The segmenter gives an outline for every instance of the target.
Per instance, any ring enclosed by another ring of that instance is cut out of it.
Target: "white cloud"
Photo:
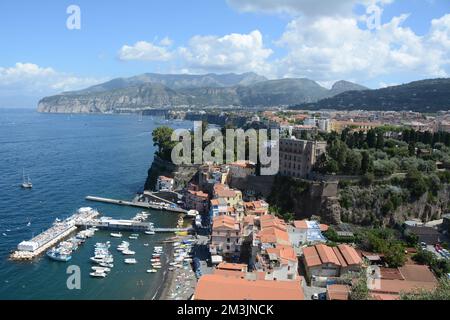
[[[119,54],[119,59],[126,61],[134,60],[145,61],[168,61],[172,58],[173,54],[168,48],[172,44],[172,40],[168,38],[164,38],[160,43],[160,45],[156,45],[152,42],[140,41],[131,46],[125,45],[120,49]]]
[[[270,67],[266,60],[274,53],[271,49],[265,47],[263,41],[263,37],[260,31],[256,30],[248,34],[239,34],[233,33],[222,37],[214,36],[196,36],[191,39],[187,47],[183,47],[178,50],[181,59],[185,69],[197,71],[207,71],[240,72],[251,71],[265,73],[269,72]]]
[[[447,75],[450,55],[449,50],[444,48],[450,40],[449,33],[449,16],[433,21],[429,34],[420,36],[402,25],[409,15],[402,15],[381,26],[379,30],[371,31],[359,27],[357,17],[321,17],[314,19],[300,17],[291,21],[277,44],[287,49],[288,54],[276,62],[279,67],[278,76],[302,76],[323,81],[334,79],[356,79],[360,81],[380,76],[407,73],[414,73],[421,76],[433,77]]]
[[[11,67],[0,67],[0,95],[4,96],[9,95],[44,95],[64,91],[75,90],[87,87],[98,83],[105,80],[92,78],[79,77],[65,73],[58,72],[52,68],[46,67],[41,67],[32,63],[22,63],[20,62]]]
[[[254,12],[277,13],[286,13],[290,15],[319,16],[326,16],[351,15],[356,4],[370,5],[375,3],[382,4],[387,4],[392,2],[395,0],[322,0],[319,5],[318,0],[227,0],[228,3],[234,8],[242,12]]]

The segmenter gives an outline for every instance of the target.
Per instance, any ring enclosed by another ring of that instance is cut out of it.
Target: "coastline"
[[[160,300],[165,301],[180,300],[185,301],[191,299],[191,298],[195,291],[197,280],[194,272],[191,267],[176,268],[172,271],[169,271],[169,263],[173,260],[173,256],[175,251],[172,246],[167,252],[167,260],[164,269],[164,274],[159,287],[152,300]],[[177,237],[173,238],[174,242],[182,241],[188,237]]]

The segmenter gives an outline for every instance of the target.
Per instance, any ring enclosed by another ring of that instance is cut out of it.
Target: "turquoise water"
[[[96,208],[104,215],[116,218],[131,218],[141,210],[87,202],[83,199],[88,195],[94,195],[128,200],[133,198],[136,192],[142,191],[154,151],[151,135],[152,130],[161,124],[162,120],[145,117],[141,123],[135,115],[67,115],[39,114],[31,110],[0,109],[0,299],[151,299],[161,284],[162,274],[146,274],[154,244],[164,240],[166,236],[141,236],[139,240],[131,242],[131,249],[136,252],[137,265],[124,265],[122,257],[113,245],[111,250],[115,257],[115,266],[106,279],[94,279],[89,277],[90,267],[89,258],[93,253],[95,242],[109,241],[117,245],[121,240],[111,238],[107,232],[99,232],[74,253],[72,261],[66,264],[51,261],[44,257],[32,262],[19,263],[8,261],[9,254],[21,240],[28,240],[50,226],[56,218],[62,219],[72,214],[80,207],[89,206]],[[68,290],[66,284],[67,276],[66,269],[70,264],[81,267],[81,290]],[[157,227],[173,226],[178,218],[172,214],[152,211],[150,219]],[[20,188],[23,167],[29,173],[34,186],[33,190],[24,190]],[[188,123],[178,122],[177,127],[189,127]],[[149,243],[149,248],[143,245]]]

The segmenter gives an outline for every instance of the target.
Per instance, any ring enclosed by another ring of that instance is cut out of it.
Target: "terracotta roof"
[[[237,196],[240,192],[240,191],[232,189],[230,189],[227,185],[221,184],[217,184],[215,185],[214,186],[214,193],[217,197],[224,198],[233,198]]]
[[[229,216],[223,215],[216,217],[213,220],[213,230],[219,228],[225,228],[233,230],[237,230],[239,229],[239,225],[235,218]]]
[[[306,264],[310,267],[319,265],[324,264],[332,264],[345,267],[349,265],[358,265],[362,263],[362,259],[358,254],[355,249],[347,245],[341,245],[333,248],[323,244],[318,244],[318,245],[311,247],[304,248],[303,251]]]
[[[284,260],[292,261],[295,262],[297,261],[297,257],[295,252],[292,246],[282,245],[277,245],[276,248],[269,248],[266,250],[268,254],[272,254],[276,255],[279,259]]]
[[[188,191],[191,195],[201,198],[206,199],[210,198],[208,197],[210,196],[202,191],[198,191],[188,190]]]
[[[300,229],[308,229],[307,221],[306,220],[303,220],[299,221],[294,221],[294,224],[295,228]]]
[[[319,255],[322,262],[322,263],[327,264],[331,264],[340,265],[340,263],[334,252],[332,248],[322,244],[318,244],[320,245],[316,245],[316,249]]]
[[[342,244],[338,246],[339,250],[342,254],[346,261],[348,265],[358,265],[362,263],[362,259],[361,258],[358,254],[355,249],[347,245]]]
[[[233,277],[229,277],[218,274],[205,275],[200,278],[195,291],[195,300],[278,300],[304,300],[304,295],[300,281],[277,281],[255,280],[249,280]]]
[[[275,243],[287,245],[291,245],[289,238],[289,236],[287,232],[274,227],[268,227],[270,228],[265,228],[260,231],[257,236],[259,236],[258,237],[262,243]]]
[[[239,264],[223,262],[217,266],[217,269],[225,270],[240,271],[246,271],[248,268],[249,267],[245,264]]]
[[[159,180],[172,181],[175,179],[164,176],[159,176],[158,178]]]
[[[419,289],[428,290],[432,290],[436,288],[436,283],[428,282],[409,281],[403,280],[392,280],[380,279],[380,288],[372,290],[372,292],[377,293],[396,294],[412,292]]]
[[[322,262],[318,253],[315,247],[308,247],[303,249],[304,259],[307,266],[310,267],[317,266],[322,264]]]
[[[327,293],[330,301],[331,300],[349,300],[350,287],[346,285],[341,285],[335,284],[337,285],[329,285],[327,288]]]
[[[430,270],[428,266],[422,265],[406,265],[400,268],[399,267],[400,274],[401,273],[405,280],[409,281],[428,282],[433,283],[437,283],[437,281],[434,275]]]

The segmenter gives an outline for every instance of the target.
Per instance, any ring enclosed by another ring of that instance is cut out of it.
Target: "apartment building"
[[[225,258],[232,259],[240,256],[241,242],[241,224],[233,217],[226,215],[221,215],[213,219],[212,233],[211,238],[210,251],[212,255],[219,255]]]
[[[297,178],[305,178],[310,174],[316,162],[322,154],[326,153],[327,143],[324,141],[317,141],[299,140],[295,138],[288,139],[280,139],[280,174]]]

